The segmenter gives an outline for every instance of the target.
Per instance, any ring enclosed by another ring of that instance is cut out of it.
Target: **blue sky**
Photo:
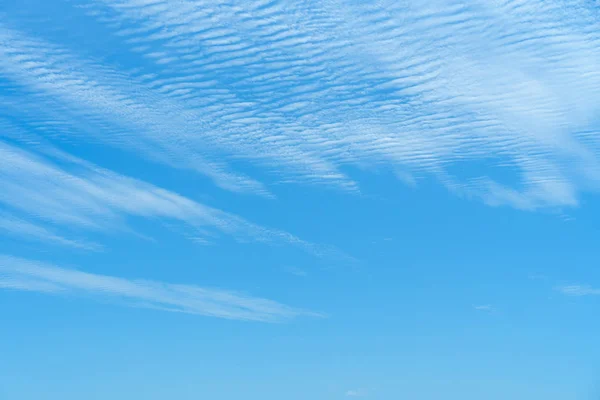
[[[169,399],[260,400],[411,399],[418,400],[591,399],[599,395],[600,272],[597,267],[600,175],[600,11],[595,1],[472,0],[376,1],[194,0],[2,0],[0,10],[0,399]]]

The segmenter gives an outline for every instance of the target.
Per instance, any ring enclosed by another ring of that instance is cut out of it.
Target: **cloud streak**
[[[0,288],[41,292],[58,295],[96,298],[100,300],[112,300],[132,306],[236,320],[268,322],[276,322],[301,316],[322,317],[320,314],[289,307],[274,301],[222,290],[204,288],[193,285],[174,284],[136,279],[129,279],[89,273],[63,268],[48,264],[4,255],[0,255]]]
[[[364,390],[361,389],[357,390],[349,390],[345,392],[346,397],[365,397],[367,396],[367,392]]]
[[[564,295],[576,297],[589,296],[596,296],[600,295],[600,290],[592,287],[588,285],[567,285],[563,286],[560,286],[555,289]]]
[[[202,204],[162,188],[104,169],[52,148],[46,148],[44,153],[27,151],[6,142],[0,142],[0,188],[0,204],[15,212],[27,215],[33,221],[27,221],[12,216],[7,212],[0,214],[0,228],[16,235],[22,235],[59,244],[91,248],[93,244],[69,240],[41,226],[40,223],[49,224],[76,232],[86,231],[102,233],[134,232],[133,221],[136,217],[178,224],[190,238],[197,240],[210,239],[218,235],[230,236],[239,241],[291,245],[318,256],[345,256],[340,252],[330,247],[313,244],[284,231],[262,227],[236,215]]]
[[[69,239],[60,235],[48,228],[39,224],[16,217],[9,214],[0,212],[0,231],[4,231],[5,234],[24,240],[54,244],[84,250],[95,251],[99,251],[103,249],[101,245],[91,242],[80,240]]]

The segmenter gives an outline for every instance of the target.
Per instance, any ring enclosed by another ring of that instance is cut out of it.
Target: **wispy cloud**
[[[565,295],[572,296],[578,296],[576,297],[585,296],[595,296],[600,295],[600,290],[592,287],[588,285],[567,285],[561,286],[556,287],[556,290]]]
[[[267,186],[250,177],[232,171],[229,165],[243,160],[260,166],[281,182],[315,183],[357,190],[359,184],[351,176],[352,168],[387,169],[413,184],[417,175],[432,174],[457,194],[477,197],[491,205],[509,205],[524,209],[577,206],[580,192],[600,188],[599,137],[596,116],[600,107],[600,33],[595,27],[600,11],[592,4],[574,7],[568,2],[426,0],[412,3],[388,1],[368,2],[260,0],[218,2],[175,0],[107,0],[80,4],[112,32],[124,51],[141,56],[128,59],[128,69],[106,65],[69,51],[69,46],[49,43],[5,26],[0,26],[0,72],[21,96],[5,100],[27,122],[50,129],[58,125],[65,136],[86,130],[85,137],[127,149],[174,167],[194,169],[212,178],[221,188],[270,196]]]
[[[10,235],[20,239],[50,243],[85,250],[96,251],[100,251],[103,247],[99,244],[83,240],[68,239],[48,228],[40,224],[25,220],[0,211],[0,231],[3,231],[6,235]]]
[[[346,397],[365,397],[367,396],[367,392],[365,390],[361,389],[357,389],[355,390],[349,390],[345,393]]]
[[[227,235],[239,240],[292,245],[319,256],[345,256],[336,249],[311,243],[283,231],[263,227],[238,216],[197,202],[162,188],[112,172],[58,151],[48,151],[53,157],[27,151],[0,140],[0,188],[0,204],[26,215],[32,219],[63,228],[86,230],[99,232],[132,231],[132,218],[143,218],[176,223],[190,232],[189,236],[198,242],[203,237],[210,238],[216,234]],[[74,246],[87,246],[82,242],[70,241],[34,222],[28,222],[4,215],[0,222],[0,229],[8,230],[15,234],[29,235],[41,239]]]
[[[94,297],[104,300],[112,300],[132,306],[158,309],[173,312],[178,312],[230,319],[269,322],[274,322],[301,316],[320,317],[323,315],[286,306],[277,302],[223,290],[202,288],[194,285],[173,284],[161,282],[136,279],[129,279],[83,272],[75,270],[62,268],[44,263],[4,255],[0,255],[0,288],[43,292],[60,295]]]
[[[81,138],[83,134],[89,139],[115,146],[122,147],[173,167],[194,170],[211,178],[217,185],[229,190],[269,195],[261,183],[245,176],[228,171],[225,165],[209,157],[210,146],[206,131],[216,134],[206,126],[206,118],[199,114],[191,114],[183,105],[174,103],[147,88],[126,73],[87,61],[79,59],[61,47],[40,39],[34,39],[0,24],[0,76],[4,76],[19,87],[24,87],[28,102],[18,98],[5,99],[5,107],[10,107],[11,116],[25,118],[21,123],[31,123],[49,130],[58,127],[61,135],[69,134]]]
[[[219,98],[211,92],[230,97],[214,113],[221,128],[236,126],[236,154],[282,167],[291,163],[300,169],[300,180],[351,183],[339,170],[344,166],[387,167],[411,177],[410,172],[436,174],[451,190],[481,198],[490,205],[508,204],[522,209],[577,205],[579,191],[598,188],[600,172],[597,156],[600,143],[595,122],[600,94],[600,35],[595,27],[599,12],[593,4],[574,7],[567,1],[541,2],[518,1],[492,2],[481,0],[475,2],[427,0],[416,3],[317,1],[303,4],[284,0],[235,2],[173,1],[105,0],[94,7],[94,16],[116,28],[126,46],[155,64],[149,83],[167,96],[184,100],[195,109],[209,109]],[[517,171],[517,179],[499,180],[481,168],[468,168],[471,162],[478,166],[483,165]],[[454,163],[468,167],[452,174]],[[258,145],[260,155],[246,153]]]
[[[493,307],[490,305],[474,305],[473,308],[478,311],[483,311],[488,312],[493,311]]]

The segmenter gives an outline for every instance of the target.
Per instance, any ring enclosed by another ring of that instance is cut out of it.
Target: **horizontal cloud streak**
[[[66,238],[41,225],[12,216],[6,213],[0,212],[0,231],[4,231],[5,234],[21,239],[32,241],[36,241],[43,242],[85,250],[96,251],[102,250],[102,246],[98,244],[89,242],[82,240],[75,240]]]
[[[0,140],[0,188],[0,203],[9,208],[26,214],[31,218],[67,228],[100,232],[131,231],[131,219],[136,217],[176,223],[189,232],[189,236],[199,240],[203,237],[211,238],[219,234],[233,237],[237,240],[292,245],[318,256],[345,256],[335,249],[310,243],[284,231],[262,227],[236,215],[205,205],[159,187],[109,171],[54,149],[45,149],[45,156],[24,150]],[[19,221],[8,216],[0,220],[0,228],[64,244],[75,245],[80,242],[70,242],[39,227],[32,222]]]
[[[76,270],[66,269],[43,263],[4,255],[0,255],[0,288],[43,292],[69,296],[90,296],[105,300],[116,300],[133,306],[151,308],[172,312],[177,312],[237,320],[275,322],[301,316],[321,317],[322,315],[289,307],[273,301],[222,290],[208,289],[192,285],[172,284],[153,281],[128,279],[82,272]]]
[[[588,285],[568,285],[562,286],[556,288],[559,292],[565,295],[578,297],[583,296],[593,296],[600,295],[600,290],[592,287]]]

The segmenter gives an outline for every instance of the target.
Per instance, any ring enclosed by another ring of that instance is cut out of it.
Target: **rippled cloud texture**
[[[90,241],[81,233],[127,231],[144,236],[130,221],[138,219],[175,224],[197,243],[212,243],[220,237],[298,247],[314,256],[348,257],[340,250],[307,241],[276,227],[265,227],[227,209],[213,206],[119,171],[118,166],[102,166],[58,148],[67,145],[96,146],[172,172],[196,176],[231,196],[267,202],[278,201],[274,188],[307,188],[353,196],[363,196],[365,175],[381,171],[394,173],[398,185],[418,186],[422,179],[432,179],[458,195],[475,198],[491,206],[509,206],[524,210],[555,209],[577,206],[583,193],[598,191],[600,180],[598,116],[600,105],[600,11],[593,1],[499,1],[305,1],[67,0],[54,2],[59,9],[55,20],[47,21],[41,15],[0,8],[0,203],[0,231],[20,240],[48,242],[61,247],[98,252],[106,250],[102,240]]]

